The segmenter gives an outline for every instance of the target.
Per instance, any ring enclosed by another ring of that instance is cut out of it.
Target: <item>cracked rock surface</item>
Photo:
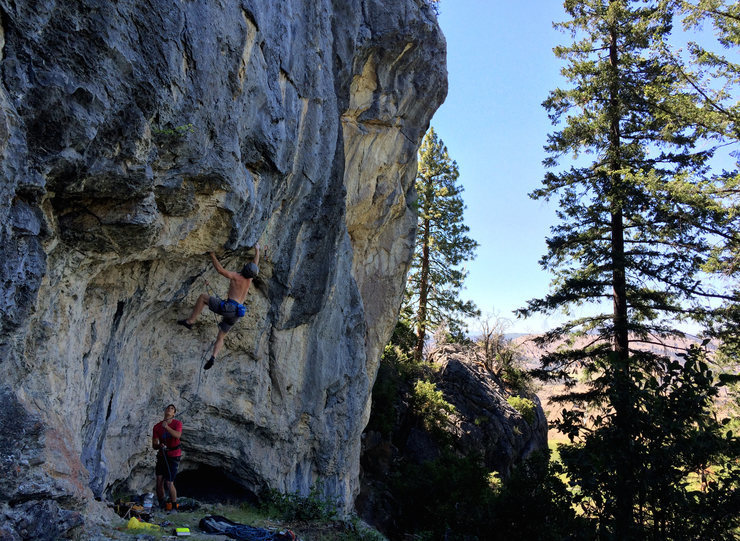
[[[265,487],[305,493],[320,480],[323,493],[349,509],[358,491],[360,436],[368,418],[370,393],[382,347],[392,331],[414,243],[413,187],[417,149],[433,113],[446,96],[445,42],[430,8],[421,0],[148,1],[40,0],[31,4],[0,0],[0,242],[2,273],[0,313],[0,500],[1,534],[10,538],[55,538],[83,523],[115,489],[151,490],[154,459],[149,436],[165,405],[173,401],[184,424],[182,469],[217,467],[255,493]],[[259,271],[246,300],[247,313],[227,336],[224,351],[210,372],[200,370],[217,330],[215,316],[206,310],[190,331],[174,323],[187,315],[200,293],[226,294],[227,281],[213,270],[206,252],[215,250],[225,268],[236,271],[252,258],[257,241],[263,246]],[[46,531],[30,531],[43,522]]]

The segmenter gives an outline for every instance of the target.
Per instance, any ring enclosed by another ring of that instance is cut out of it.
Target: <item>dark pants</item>
[[[165,481],[174,482],[176,476],[178,472],[180,457],[164,457],[163,453],[157,453],[157,460],[155,470],[155,475],[164,477]]]
[[[223,316],[221,322],[217,325],[225,334],[232,328],[239,318],[237,314],[237,307],[233,304],[214,296],[209,297],[208,305],[209,309],[215,313]]]

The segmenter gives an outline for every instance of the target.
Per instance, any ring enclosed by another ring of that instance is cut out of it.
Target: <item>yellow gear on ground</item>
[[[159,530],[160,526],[138,520],[136,517],[132,517],[127,524],[127,529],[132,529],[153,530]]]

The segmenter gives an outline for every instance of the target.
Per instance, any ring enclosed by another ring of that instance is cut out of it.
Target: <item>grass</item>
[[[126,529],[128,519],[112,524],[107,532],[102,532],[109,538],[121,541],[132,540],[144,534],[155,540],[172,539],[174,529],[180,527],[190,528],[190,535],[187,539],[195,541],[216,541],[229,539],[225,536],[201,533],[198,525],[201,519],[210,515],[218,515],[223,516],[236,523],[278,531],[291,529],[301,541],[380,541],[385,539],[380,533],[366,525],[356,517],[352,516],[342,520],[303,520],[285,521],[273,507],[265,509],[248,504],[231,503],[205,504],[195,511],[169,513],[157,510],[153,514],[151,522],[162,526],[156,530]]]

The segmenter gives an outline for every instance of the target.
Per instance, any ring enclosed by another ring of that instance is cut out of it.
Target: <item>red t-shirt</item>
[[[167,453],[167,457],[180,457],[182,453],[180,448],[169,450],[173,447],[180,446],[180,439],[172,437],[170,433],[163,427],[163,422],[158,422],[153,429],[153,438],[158,438],[161,444],[163,444],[168,448]],[[178,420],[172,419],[169,425],[172,430],[182,432],[182,423]]]

